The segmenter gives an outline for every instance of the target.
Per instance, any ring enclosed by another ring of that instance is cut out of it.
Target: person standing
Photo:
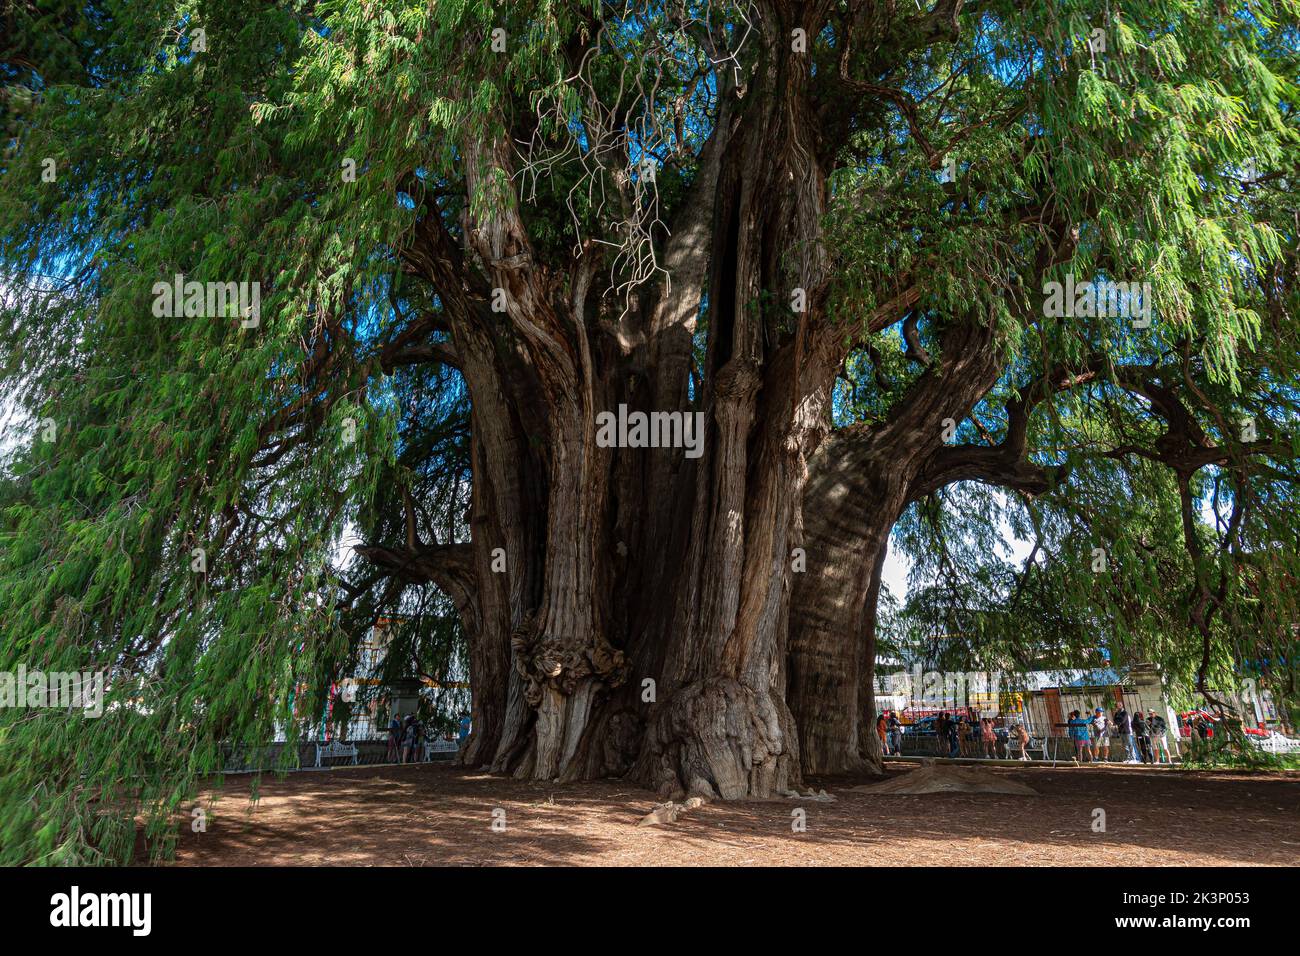
[[[386,755],[386,762],[400,762],[402,727],[401,721],[395,714],[388,724],[388,743]]]
[[[1151,756],[1151,747],[1150,730],[1142,712],[1139,708],[1132,717],[1132,731],[1137,742],[1142,763],[1153,763]]]
[[[1210,736],[1210,729],[1209,724],[1204,714],[1199,714],[1196,718],[1195,729],[1202,743],[1206,742]]]
[[[1069,734],[1074,744],[1075,754],[1074,758],[1076,762],[1087,762],[1089,754],[1089,720],[1081,716],[1080,711],[1076,710],[1070,712],[1067,724]]]
[[[1017,723],[1014,729],[1015,734],[1020,747],[1021,754],[1020,759],[1023,761],[1029,761],[1028,748],[1030,741],[1030,736],[1025,726],[1021,723]]]
[[[414,715],[407,715],[402,738],[402,763],[414,762],[421,736],[421,726]]]
[[[949,757],[954,758],[962,756],[960,746],[961,736],[959,719],[950,719],[947,724],[947,729],[949,748]]]
[[[995,733],[992,719],[986,717],[981,719],[981,737],[983,745],[984,756],[989,759],[995,759],[997,756],[997,738]]]
[[[1153,709],[1149,709],[1146,722],[1150,732],[1153,748],[1154,762],[1163,762],[1172,764],[1172,759],[1168,737],[1167,723],[1164,718],[1156,713]]]
[[[1092,745],[1092,756],[1094,761],[1099,760],[1109,761],[1109,726],[1107,718],[1101,707],[1096,707],[1091,720],[1091,728],[1093,736]]]
[[[882,751],[882,755],[886,756],[890,756],[890,751],[887,733],[887,719],[885,713],[881,712],[878,716],[876,723],[876,731],[881,743]]]
[[[1121,739],[1121,743],[1127,754],[1127,763],[1138,763],[1138,757],[1132,731],[1131,718],[1122,701],[1113,716],[1115,728]]]

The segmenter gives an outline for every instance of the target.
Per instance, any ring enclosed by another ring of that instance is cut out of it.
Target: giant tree
[[[1294,164],[1294,4],[1128,3],[467,3],[341,1],[285,4],[159,2],[68,7],[67,43],[32,43],[38,17],[17,4],[21,41],[4,49],[10,96],[1,248],[14,287],[3,330],[5,377],[42,431],[10,465],[0,583],[6,661],[110,671],[119,707],[75,736],[44,734],[40,718],[9,724],[1,798],[20,805],[36,790],[58,794],[59,814],[11,816],[5,830],[25,857],[123,849],[121,818],[90,812],[94,800],[124,795],[152,810],[156,833],[231,739],[256,739],[335,673],[362,618],[417,588],[436,588],[454,604],[469,651],[475,729],[465,761],[542,780],[625,774],[661,790],[737,798],[790,792],[807,772],[863,766],[875,592],[888,535],[908,504],[967,478],[1038,494],[1061,479],[1042,412],[1082,374],[1151,392],[1216,387],[1226,402],[1249,380],[1294,381],[1285,349],[1260,350],[1262,315],[1290,326],[1294,226],[1242,191],[1242,169],[1268,175]],[[171,282],[258,283],[255,311],[156,308]],[[1045,282],[1146,282],[1150,293],[1089,313],[1045,307]],[[356,563],[340,569],[335,552],[347,532],[361,534]],[[610,435],[609,414],[650,423]],[[1185,383],[1159,377],[1180,356]]]

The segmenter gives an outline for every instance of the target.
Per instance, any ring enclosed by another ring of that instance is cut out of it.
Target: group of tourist
[[[1074,743],[1076,760],[1082,762],[1110,760],[1111,736],[1117,737],[1126,761],[1130,763],[1172,763],[1168,723],[1151,708],[1144,714],[1140,708],[1130,714],[1122,703],[1109,719],[1101,707],[1096,707],[1091,715],[1084,715],[1078,710],[1071,711],[1065,727]]]
[[[395,715],[390,722],[388,729],[388,748],[386,759],[391,762],[410,763],[423,758],[424,728],[413,714],[407,715],[404,722]]]
[[[404,721],[394,714],[388,726],[388,747],[386,757],[387,762],[404,763],[421,762],[426,758],[428,746],[425,727],[414,714],[405,716]],[[457,745],[463,745],[470,733],[472,726],[471,716],[467,713],[462,713],[458,720]],[[445,739],[451,740],[450,732]]]
[[[903,726],[896,711],[886,710],[878,716],[876,726],[877,734],[881,740],[882,752],[885,756],[901,755],[902,745]]]
[[[1140,708],[1130,714],[1122,703],[1109,718],[1100,706],[1087,716],[1078,710],[1071,711],[1067,723],[1056,725],[1066,728],[1075,746],[1075,759],[1081,762],[1110,760],[1111,738],[1115,737],[1123,758],[1130,763],[1172,763],[1168,722],[1151,708],[1144,713]],[[993,718],[984,717],[976,721],[960,716],[941,713],[936,716],[935,729],[941,747],[946,746],[950,757],[999,757],[999,740]],[[884,756],[902,754],[903,725],[896,711],[886,710],[877,717],[876,730]],[[1017,749],[1021,760],[1029,760],[1030,736],[1024,724],[1016,723],[1007,729],[1006,755]]]
[[[980,756],[997,759],[999,743],[994,720],[990,718],[981,718],[978,723],[961,717],[940,713],[936,719],[936,733],[940,742],[947,745],[952,757],[969,756]],[[885,756],[902,754],[903,726],[896,711],[885,711],[877,717],[876,729]]]
[[[951,717],[940,713],[936,728],[941,742],[947,742],[950,757],[969,757],[980,756],[992,759],[998,758],[998,740],[993,719],[986,717],[976,722],[965,718],[959,715]]]

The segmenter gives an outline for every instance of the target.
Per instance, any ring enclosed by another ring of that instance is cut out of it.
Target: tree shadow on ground
[[[1295,864],[1300,862],[1300,774],[1275,775],[1184,772],[1123,767],[991,769],[1036,788],[1040,796],[950,793],[909,795],[849,791],[870,778],[817,778],[808,782],[837,796],[834,802],[801,799],[711,804],[688,812],[671,824],[642,828],[635,825],[658,801],[652,792],[618,780],[566,785],[520,781],[442,765],[345,769],[291,774],[285,780],[263,779],[259,803],[249,805],[250,777],[229,777],[205,833],[190,833],[188,817],[183,824],[176,862],[185,865],[874,865],[1192,865]],[[1104,811],[1105,830],[1097,830],[1098,810]]]

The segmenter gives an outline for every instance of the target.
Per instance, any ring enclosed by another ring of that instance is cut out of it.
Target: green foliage
[[[912,505],[893,541],[914,562],[908,607],[884,618],[889,643],[965,667],[1077,666],[1098,660],[1094,648],[1106,645],[1118,662],[1157,661],[1175,682],[1225,689],[1256,676],[1282,701],[1299,701],[1294,585],[1300,566],[1296,513],[1297,225],[1298,126],[1295,107],[1300,61],[1294,5],[1261,3],[1235,9],[1176,3],[991,5],[953,51],[925,50],[887,83],[914,102],[914,118],[899,109],[857,138],[854,160],[838,171],[830,228],[843,279],[833,289],[841,321],[856,323],[918,276],[925,277],[915,313],[920,343],[940,362],[959,361],[940,350],[941,331],[963,314],[997,327],[1008,354],[1004,376],[957,431],[957,443],[992,447],[1007,439],[1011,404],[1032,401],[1027,454],[1052,477],[1048,492],[1032,497],[966,486],[948,489]],[[883,423],[909,397],[925,367],[904,357],[898,331],[889,327],[848,360],[837,394],[837,425]],[[1069,273],[1078,281],[1149,281],[1155,302],[1150,329],[1137,328],[1129,315],[1048,315],[1044,284]],[[1045,257],[1039,230],[1055,221],[1070,255]],[[1013,561],[1001,542],[1008,531],[1034,547],[1028,562]],[[1108,47],[1093,52],[1085,41],[1094,27],[1103,30]],[[1223,449],[1223,456],[1196,461],[1192,449]],[[957,177],[941,176],[943,159],[955,161]]]

